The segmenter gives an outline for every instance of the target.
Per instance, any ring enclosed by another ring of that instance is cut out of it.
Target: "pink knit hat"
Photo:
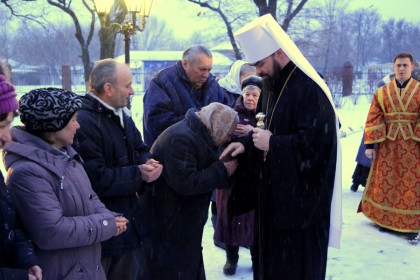
[[[9,83],[4,75],[0,75],[0,115],[11,112],[16,111],[18,108],[18,102],[16,97],[17,95],[15,91],[15,88],[13,84]]]

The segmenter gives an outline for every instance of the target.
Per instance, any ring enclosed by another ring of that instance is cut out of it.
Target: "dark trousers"
[[[133,261],[133,252],[129,252],[118,256],[110,257],[102,257],[101,262],[105,272],[107,280],[115,280],[128,279],[126,280],[132,279]]]
[[[352,177],[353,181],[354,184],[361,185],[364,187],[365,187],[367,179],[369,174],[370,168],[368,167],[366,167],[360,164],[357,164]]]
[[[228,261],[232,264],[237,264],[239,259],[239,246],[236,246],[226,245],[226,255],[227,261]],[[250,246],[250,251],[251,257],[252,263],[253,261],[255,252],[254,247],[255,246]]]
[[[238,251],[239,253],[239,247],[237,246],[226,245],[226,253],[227,261],[228,261],[233,264],[236,264],[238,262],[239,256]]]

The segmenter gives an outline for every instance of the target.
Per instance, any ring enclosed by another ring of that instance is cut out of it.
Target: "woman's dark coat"
[[[39,263],[34,252],[34,249],[31,242],[25,236],[22,230],[18,226],[16,218],[15,206],[10,193],[8,189],[5,185],[3,176],[0,172],[0,255],[0,280],[10,280],[8,279],[24,280],[28,279],[28,268],[29,268]]]
[[[207,220],[210,200],[214,188],[227,188],[229,185],[226,168],[218,158],[219,154],[218,148],[214,145],[207,129],[196,116],[196,109],[190,109],[183,120],[165,130],[158,138],[152,148],[153,153],[164,167],[162,174],[153,186],[147,189],[140,199],[142,219],[145,225],[143,247],[145,262],[145,267],[150,270],[148,275],[141,279],[172,280],[186,280],[205,279],[201,245],[204,226]]]
[[[245,195],[244,189],[252,191],[251,198],[253,202],[256,195],[255,188],[257,181],[252,175],[255,171],[254,163],[255,158],[246,154],[237,156],[238,162],[238,166],[234,174],[232,187],[228,189],[222,189],[216,190],[217,216],[217,220],[213,239],[231,246],[252,246],[254,237],[254,204],[245,210],[235,202],[240,200],[243,204],[243,199]],[[255,111],[250,111],[246,109],[243,103],[243,97],[239,96],[235,103],[234,110],[238,112],[239,121],[238,124],[256,126],[257,121],[255,117]]]

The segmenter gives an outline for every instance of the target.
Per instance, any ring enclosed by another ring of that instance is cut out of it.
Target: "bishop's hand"
[[[272,134],[271,131],[258,128],[255,128],[254,127],[252,136],[254,144],[255,147],[263,151],[269,152],[269,141]]]

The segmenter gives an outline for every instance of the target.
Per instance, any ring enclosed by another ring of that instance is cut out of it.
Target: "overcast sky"
[[[161,18],[165,18],[170,26],[179,37],[186,37],[190,34],[192,29],[201,30],[199,29],[209,28],[208,22],[203,18],[197,17],[197,13],[201,11],[211,12],[205,8],[201,8],[197,5],[190,3],[186,0],[154,0],[151,12],[151,15],[158,16]],[[399,19],[404,19],[411,22],[418,22],[420,17],[420,0],[349,0],[349,11],[360,8],[368,8],[371,6],[377,10],[384,20],[386,20],[392,17]],[[314,0],[309,0],[307,4]]]
[[[363,0],[350,0],[349,7],[354,9],[363,8],[368,8],[373,5],[373,7],[377,9],[380,15],[386,20],[392,17],[398,19],[404,19],[411,22],[419,22],[420,14],[420,1],[418,0]],[[160,2],[163,0],[155,0]]]

